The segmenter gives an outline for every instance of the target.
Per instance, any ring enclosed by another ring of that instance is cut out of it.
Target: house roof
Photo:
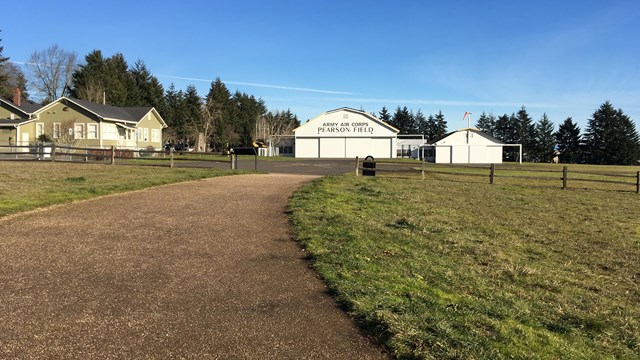
[[[38,111],[42,111],[56,103],[59,102],[66,104],[70,102],[79,106],[103,119],[117,122],[134,123],[138,123],[147,114],[153,111],[160,120],[161,124],[165,127],[167,126],[163,119],[154,107],[120,107],[96,103],[84,100],[72,98],[62,97]]]
[[[10,127],[14,127],[21,124],[32,121],[33,120],[23,119],[0,119],[0,127],[4,127],[5,128]]]
[[[0,99],[4,103],[21,113],[27,118],[32,114],[42,107],[42,105],[33,102],[26,99],[21,99],[20,106],[13,103],[13,100],[9,99]]]
[[[438,138],[437,138],[432,141],[430,141],[430,144],[435,144],[452,135],[459,132],[463,132],[468,131],[476,133],[498,144],[504,144],[503,142],[488,134],[476,128],[465,128],[447,133]]]
[[[344,111],[350,112],[362,115],[383,126],[396,133],[400,132],[398,129],[383,121],[371,114],[366,112],[346,107],[341,107],[343,108],[339,108],[327,111],[309,120],[297,128],[293,130],[294,133],[300,128],[312,122],[318,118],[325,115],[337,112]]]

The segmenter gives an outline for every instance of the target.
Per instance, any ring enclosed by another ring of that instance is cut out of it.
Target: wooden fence
[[[429,175],[438,175],[458,177],[466,177],[485,178],[489,184],[495,184],[500,179],[533,180],[555,182],[563,189],[568,189],[571,182],[587,183],[612,184],[621,186],[640,195],[640,171],[624,173],[611,173],[575,170],[569,171],[569,166],[564,166],[560,169],[530,168],[523,166],[508,164],[457,165],[427,163],[423,161],[419,163],[414,162],[380,161],[362,161],[356,157],[356,176],[365,175],[370,175],[374,176],[379,173],[394,174],[410,174],[415,175],[420,174],[420,178],[424,180]]]
[[[230,168],[234,168],[231,154],[228,159],[214,157],[213,153],[199,152],[174,152],[174,148],[167,151],[161,151],[150,149],[131,150],[127,149],[118,149],[114,146],[107,148],[97,148],[65,146],[53,144],[40,144],[28,146],[13,146],[0,145],[0,160],[7,161],[41,161],[64,162],[102,163],[111,165],[122,164],[151,165],[175,167],[177,162],[205,162],[228,163]]]

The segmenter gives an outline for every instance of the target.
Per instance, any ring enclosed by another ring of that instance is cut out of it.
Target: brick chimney
[[[22,106],[21,105],[21,92],[19,88],[17,86],[13,91],[13,104],[18,107]]]

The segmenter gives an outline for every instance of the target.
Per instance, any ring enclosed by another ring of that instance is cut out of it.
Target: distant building
[[[446,134],[440,138],[433,141],[429,144],[423,145],[420,150],[421,156],[425,156],[427,162],[458,164],[479,164],[502,163],[503,147],[508,146],[516,146],[520,148],[521,155],[521,145],[517,144],[506,144],[483,132],[474,128],[465,128]]]
[[[328,111],[310,120],[294,130],[295,138],[295,158],[354,158],[358,156],[362,158],[370,155],[376,158],[395,158],[396,156],[398,130],[369,113],[348,108],[342,108]]]

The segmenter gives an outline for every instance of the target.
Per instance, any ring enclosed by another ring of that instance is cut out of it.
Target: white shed
[[[295,158],[350,158],[372,156],[376,158],[396,158],[396,149],[397,129],[368,113],[348,108],[342,108],[328,111],[308,121],[294,130],[295,136]]]
[[[458,164],[462,163],[471,164],[479,164],[502,163],[503,146],[515,146],[511,144],[506,144],[483,132],[474,128],[466,128],[449,133],[427,145],[423,146],[422,151],[428,162]]]

